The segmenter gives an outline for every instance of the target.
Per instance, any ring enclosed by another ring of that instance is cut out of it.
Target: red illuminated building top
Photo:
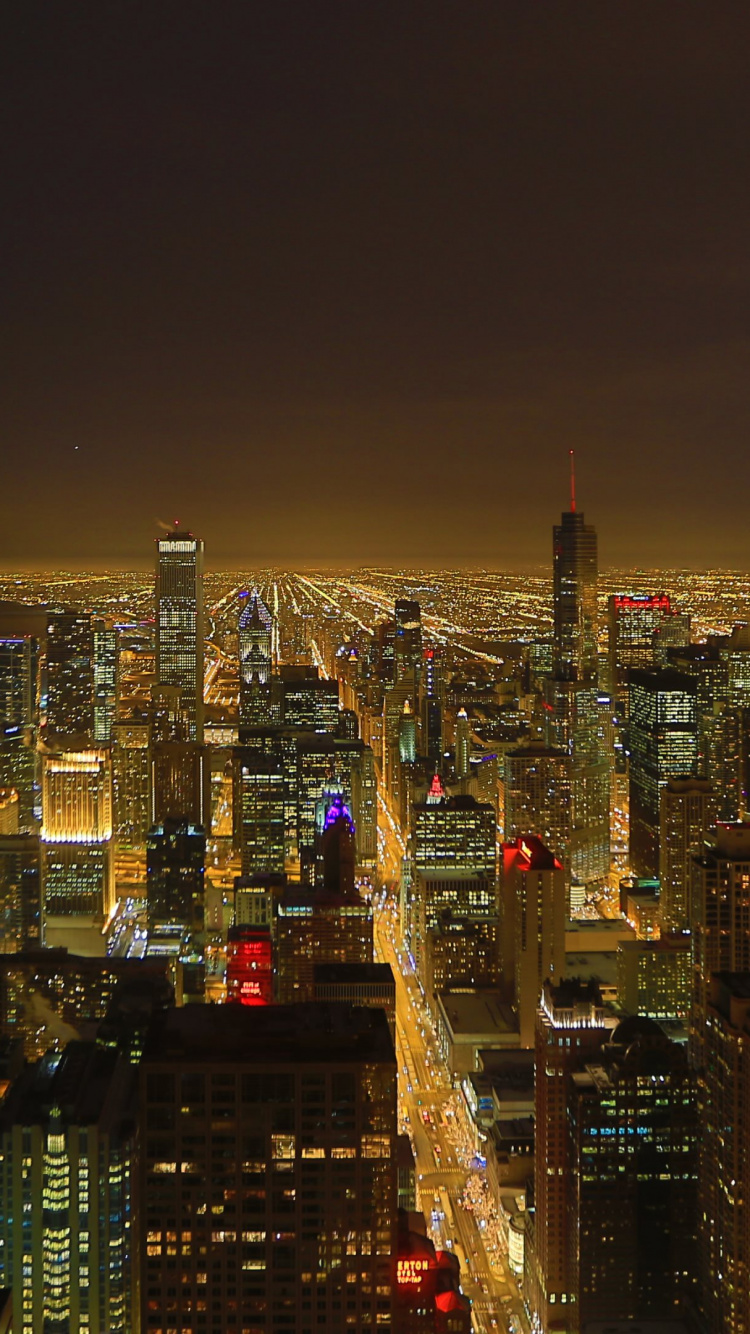
[[[647,609],[668,612],[672,609],[669,596],[665,594],[652,595],[646,594],[641,595],[617,594],[614,598],[615,609]]]

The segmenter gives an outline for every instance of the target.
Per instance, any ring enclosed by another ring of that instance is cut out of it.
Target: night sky
[[[2,358],[0,560],[4,565],[149,560],[158,522],[178,517],[205,539],[210,565],[308,561],[539,564],[550,560],[550,527],[567,503],[567,450],[577,451],[579,506],[599,530],[601,564],[750,565],[750,77],[750,5],[732,2],[525,0],[345,0],[86,3],[19,0],[5,12],[2,36]]]

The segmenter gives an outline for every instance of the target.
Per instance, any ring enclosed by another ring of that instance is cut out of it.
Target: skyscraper
[[[172,819],[153,826],[147,837],[147,903],[149,938],[172,934],[178,942],[177,956],[182,966],[184,992],[189,999],[201,998],[204,990],[205,970],[205,897],[204,888],[206,840],[204,830],[184,820]]]
[[[251,726],[264,724],[273,721],[272,692],[273,645],[274,641],[273,617],[256,590],[252,594],[244,593],[240,594],[240,612],[238,628],[239,665],[240,673],[240,725]]]
[[[460,780],[468,779],[470,764],[470,728],[465,708],[460,708],[457,715],[455,731],[455,769],[456,777]]]
[[[576,509],[574,475],[571,471],[571,510],[562,513],[560,524],[553,528],[554,675],[560,679],[585,683],[596,683],[598,678],[597,603],[598,560],[596,529],[584,523],[584,514]]]
[[[156,593],[156,678],[158,683],[179,687],[188,721],[187,741],[203,742],[204,640],[203,578],[204,543],[177,525],[170,534],[157,540]]]
[[[251,593],[240,593],[239,640],[240,682],[248,683],[254,679],[264,684],[270,680],[273,662],[273,619],[271,613],[260,597],[256,589]]]
[[[95,743],[109,744],[112,726],[117,714],[119,687],[119,654],[118,631],[112,622],[102,617],[95,617],[92,622],[93,638],[94,737]]]
[[[672,614],[670,599],[667,594],[642,594],[620,593],[611,595],[608,602],[609,639],[608,646],[609,672],[609,688],[617,701],[627,700],[628,672],[632,667],[649,668],[654,665],[654,635]]]
[[[94,652],[92,618],[88,612],[61,607],[49,611],[47,626],[44,683],[45,719],[46,733],[55,736],[75,738],[90,742],[94,731]]]
[[[569,1158],[562,1175],[568,1194],[567,1207],[572,1310],[560,1328],[585,1332],[596,1321],[669,1319],[680,1315],[696,1290],[696,1265],[698,1128],[695,1089],[684,1046],[670,1040],[654,1020],[633,1016],[622,1021],[599,1052],[582,1061],[567,1085]]]
[[[715,840],[705,846],[693,863],[692,898],[690,924],[693,933],[694,989],[691,1023],[691,1045],[694,1064],[699,1069],[704,1066],[704,1044],[712,975],[721,972],[750,972],[750,824],[717,824]]]
[[[284,761],[277,748],[267,753],[251,747],[235,747],[233,754],[233,804],[235,831],[235,844],[241,851],[243,876],[269,872],[284,873],[286,858],[286,823],[285,819],[286,789]]]
[[[750,1107],[750,972],[716,972],[711,980],[706,1017],[703,1125],[700,1146],[699,1195],[701,1234],[700,1251],[703,1305],[710,1334],[744,1334],[750,1327],[750,1222],[747,1215],[750,1196],[750,1137],[747,1130]]]
[[[413,673],[417,684],[422,662],[422,632],[420,604],[416,601],[404,599],[398,599],[395,604],[394,665],[396,683],[405,680]]]
[[[714,793],[707,778],[668,778],[661,791],[660,802],[660,855],[659,868],[661,923],[663,932],[684,931],[689,928],[691,876],[694,857],[701,854],[714,824]]]
[[[638,877],[658,876],[660,865],[660,809],[661,793],[670,777],[687,777],[695,774],[697,761],[697,684],[695,678],[671,669],[655,670],[633,669],[630,674],[630,713],[629,736],[630,758],[630,866]]]
[[[148,722],[124,720],[114,723],[111,730],[113,781],[113,823],[116,846],[127,849],[145,848],[146,836],[151,823],[151,759],[150,746],[151,728]]]
[[[606,1035],[601,997],[596,985],[564,979],[557,983],[545,982],[536,1027],[535,1132],[535,1211],[531,1236],[527,1239],[525,1289],[533,1317],[533,1327],[543,1334],[577,1328],[570,1310],[576,1285],[569,1235],[570,1162],[568,1137],[569,1081],[571,1074],[588,1055],[597,1056]]]
[[[518,1020],[522,1048],[533,1047],[538,1003],[545,978],[557,983],[565,974],[565,929],[567,906],[564,872],[561,864],[539,838],[530,834],[502,847],[500,897],[500,937],[504,979],[512,991],[514,1007]]]
[[[89,1042],[72,1041],[61,1054],[51,1052],[35,1065],[26,1065],[11,1086],[0,1107],[0,1285],[14,1288],[13,1330],[21,1334],[128,1334],[134,1328],[131,1175],[133,1160],[133,1118],[136,1071],[119,1052]]]
[[[553,678],[545,683],[546,742],[569,753],[572,763],[571,877],[579,885],[600,885],[609,873],[609,809],[610,787],[608,760],[602,753],[599,732],[597,591],[598,565],[596,529],[584,523],[584,513],[577,511],[571,450],[571,506],[553,530]]]
[[[294,1006],[205,1006],[191,1013],[173,1008],[149,1037],[144,1056],[138,1124],[143,1150],[139,1171],[139,1252],[142,1257],[141,1327],[144,1331],[174,1329],[243,1330],[261,1327],[299,1334],[324,1329],[331,1334],[390,1334],[393,1260],[396,1252],[397,1165],[396,1062],[385,1013],[372,1008],[315,1004]]]
[[[437,649],[429,648],[424,650],[421,676],[423,749],[431,763],[439,766],[442,762],[444,748],[442,730],[443,697],[442,662]]]
[[[526,833],[536,834],[561,862],[567,878],[570,874],[571,810],[571,758],[567,752],[533,740],[506,752],[504,759],[504,834],[507,842]]]
[[[104,954],[106,942],[102,933],[114,905],[112,849],[112,803],[110,753],[102,748],[79,752],[65,752],[45,756],[43,763],[42,894],[43,904],[43,941],[46,946],[65,944],[72,950],[85,954]]]

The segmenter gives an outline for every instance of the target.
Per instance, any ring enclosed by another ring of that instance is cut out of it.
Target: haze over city
[[[659,1],[403,0],[160,0],[52,5],[23,0],[3,25],[0,430],[0,1334],[750,1334],[750,641],[747,78],[750,6]]]
[[[16,5],[4,29],[4,98],[14,129],[4,140],[2,431],[5,482],[0,512],[0,561],[138,563],[158,520],[180,518],[204,536],[213,568],[256,563],[472,563],[510,569],[547,562],[547,518],[565,504],[567,449],[579,451],[579,505],[599,526],[603,565],[745,568],[749,560],[743,497],[750,481],[747,304],[748,185],[744,169],[745,53],[750,21],[743,3],[688,8],[677,0],[604,6],[589,0],[554,7],[513,0],[459,6],[223,3],[214,15],[202,3],[165,1],[149,7]],[[38,490],[31,522],[26,498],[32,478]]]

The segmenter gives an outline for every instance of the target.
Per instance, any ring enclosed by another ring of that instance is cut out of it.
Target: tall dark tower
[[[574,456],[571,449],[571,509],[561,515],[561,523],[553,528],[554,634],[554,673],[557,679],[597,684],[597,597],[598,557],[596,529],[584,523],[584,514],[576,510]]]
[[[158,684],[177,686],[180,690],[187,722],[188,741],[202,743],[204,712],[204,665],[203,542],[176,524],[172,532],[157,540],[156,597],[156,679]]]
[[[418,677],[422,661],[422,632],[420,603],[412,600],[400,599],[395,602],[395,628],[394,649],[395,683],[402,681],[413,671]]]
[[[572,881],[571,906],[581,905],[585,886],[599,887],[609,873],[609,768],[607,756],[602,753],[599,734],[597,611],[597,538],[594,526],[584,524],[584,514],[576,510],[574,456],[570,450],[571,480],[570,510],[562,514],[560,524],[553,527],[554,643],[553,648],[553,676],[546,681],[547,743],[566,751],[571,757],[571,806],[572,814],[570,868]]]

